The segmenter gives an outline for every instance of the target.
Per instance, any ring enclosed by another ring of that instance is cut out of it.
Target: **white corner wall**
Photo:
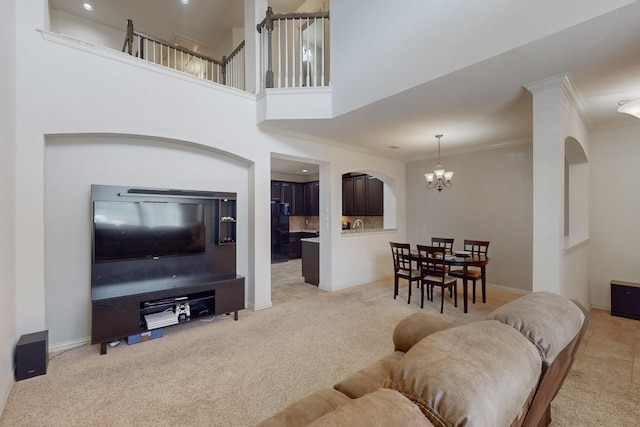
[[[424,174],[433,170],[437,162],[436,158],[407,163],[407,236],[410,243],[430,244],[431,237],[455,237],[454,248],[461,251],[464,239],[490,240],[489,253],[491,260],[487,267],[487,282],[491,285],[524,293],[531,291],[532,281],[532,143],[521,143],[505,147],[441,158],[447,170],[454,170],[453,187],[444,189],[440,194],[434,189],[427,189]]]
[[[436,2],[420,0],[406,0],[392,7],[388,0],[370,0],[366,2],[367,19],[363,19],[363,1],[345,0],[331,2],[331,63],[341,65],[332,69],[331,84],[334,89],[334,115],[339,115],[440,77],[580,23],[633,2],[633,0],[564,0],[560,8],[556,0],[541,0],[533,2],[513,2],[509,1],[479,2],[455,0]],[[390,38],[387,31],[391,27],[397,32]],[[398,67],[409,60],[412,67]],[[458,55],[450,55],[450,51],[456,51]],[[385,52],[384,58],[380,58],[380,52]],[[448,37],[455,31],[456,37]]]
[[[0,56],[4,59],[0,65],[0,116],[0,183],[0,198],[3,202],[0,206],[0,299],[5,305],[0,312],[0,412],[1,414],[14,381],[13,368],[13,351],[17,341],[16,324],[17,311],[16,302],[16,261],[15,250],[16,234],[15,230],[16,220],[15,210],[16,202],[16,56],[16,11],[15,2],[11,0],[0,0],[0,7],[3,11],[0,15]]]
[[[591,249],[589,275],[592,306],[602,309],[610,310],[610,280],[617,280],[640,282],[640,270],[638,266],[638,254],[640,254],[640,239],[638,235],[638,224],[640,216],[640,197],[638,197],[638,185],[640,181],[640,169],[637,164],[640,157],[640,122],[634,124],[592,132],[590,150],[590,186],[591,190],[590,211],[590,235]]]

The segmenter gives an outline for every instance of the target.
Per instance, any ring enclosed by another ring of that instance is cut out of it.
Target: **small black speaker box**
[[[18,381],[46,374],[48,362],[48,331],[42,331],[21,336],[16,346],[15,355],[15,375],[16,381]]]

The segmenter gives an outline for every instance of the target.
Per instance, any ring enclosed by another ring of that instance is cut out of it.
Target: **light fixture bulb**
[[[83,5],[84,9],[88,11],[92,11],[93,9],[92,5],[88,3],[84,3]]]

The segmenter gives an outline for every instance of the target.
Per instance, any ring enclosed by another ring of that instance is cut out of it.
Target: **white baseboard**
[[[85,337],[80,339],[63,342],[50,345],[48,349],[49,353],[63,351],[82,346],[91,342],[90,337]]]
[[[529,290],[523,290],[521,289],[502,286],[500,286],[492,284],[487,284],[487,287],[501,290],[518,294],[522,295],[526,295],[531,293],[531,291]]]

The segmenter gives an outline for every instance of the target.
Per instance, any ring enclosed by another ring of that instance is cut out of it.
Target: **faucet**
[[[362,219],[357,218],[354,222],[353,228],[354,230],[358,229],[358,224],[360,225],[360,229],[363,230],[364,228],[364,224],[362,220]]]

